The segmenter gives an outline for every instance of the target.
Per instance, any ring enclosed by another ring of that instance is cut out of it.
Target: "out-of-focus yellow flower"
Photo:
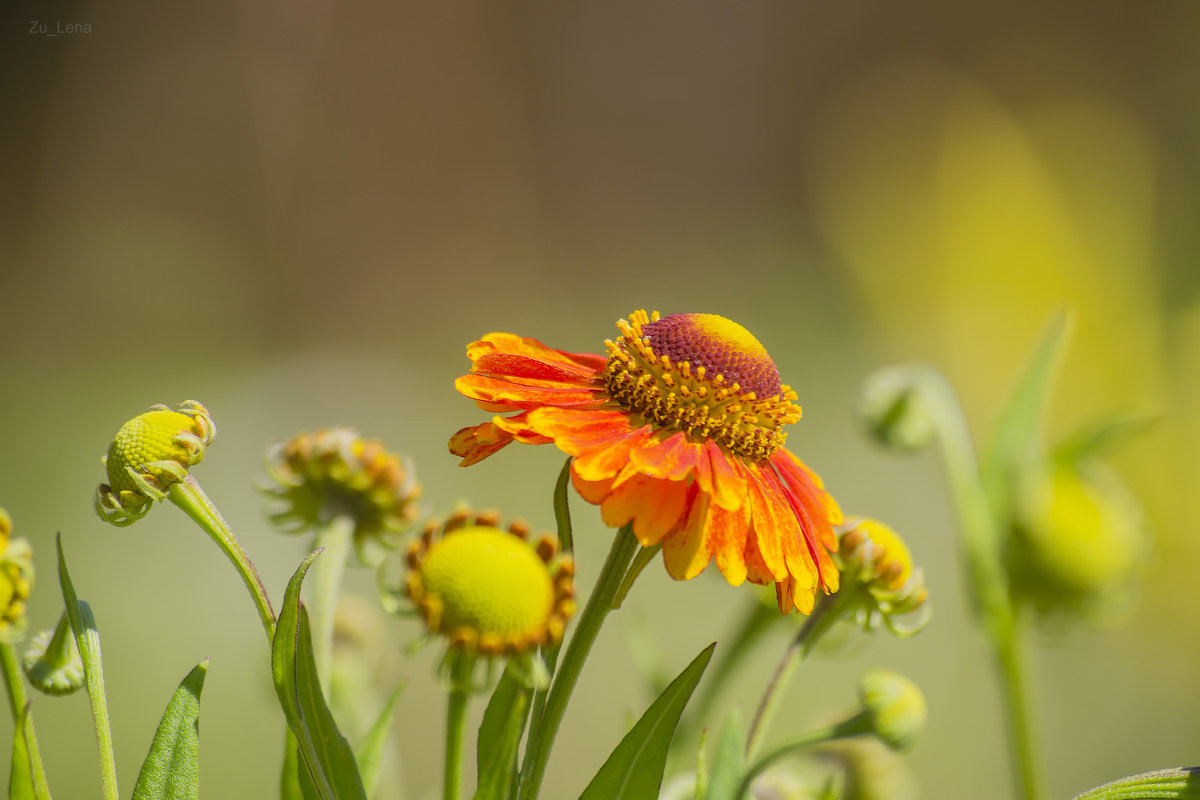
[[[922,569],[915,568],[908,547],[893,529],[873,519],[858,519],[850,521],[840,535],[839,550],[835,558],[842,572],[842,586],[837,599],[846,605],[845,613],[851,613],[859,624],[868,630],[881,622],[894,633],[908,635],[920,629],[928,619],[929,607]],[[923,613],[907,626],[900,626],[895,618],[919,610]]]
[[[554,350],[533,339],[492,332],[467,348],[473,367],[455,386],[487,412],[516,412],[457,432],[449,446],[465,467],[490,456],[512,442],[556,445],[570,456],[572,481],[583,498],[600,506],[604,522],[615,528],[629,523],[643,547],[661,544],[666,571],[677,580],[692,579],[713,561],[729,583],[775,584],[780,611],[811,612],[817,592],[836,592],[839,576],[829,554],[838,547],[832,526],[841,523],[842,513],[816,474],[785,448],[785,426],[800,420],[801,410],[764,347],[743,326],[713,314],[649,315],[642,310],[617,323],[622,336],[606,343],[609,356]]]
[[[20,639],[26,628],[26,602],[33,587],[34,573],[31,545],[23,538],[10,539],[12,527],[11,520],[6,510],[0,507],[0,642],[11,643]]]
[[[421,487],[414,479],[412,467],[398,456],[386,450],[380,441],[362,438],[352,427],[335,427],[299,434],[285,442],[274,445],[268,452],[266,466],[270,481],[260,487],[271,503],[268,513],[273,523],[284,532],[297,533],[327,524],[339,515],[352,519],[355,547],[361,562],[370,563],[378,559],[369,552],[372,544],[390,548],[393,536],[403,532],[417,517]]]
[[[1076,613],[1098,622],[1127,608],[1135,580],[1148,552],[1147,528],[1139,503],[1112,473],[1095,461],[1078,464],[1052,462],[1031,469],[1017,481],[1014,524],[1008,550],[1009,570],[1015,597],[1031,602],[1039,611]]]
[[[560,643],[575,608],[573,579],[575,566],[570,555],[558,553],[555,538],[547,534],[530,544],[528,526],[516,521],[503,530],[495,514],[471,515],[465,512],[453,516],[443,527],[431,523],[407,550],[408,574],[404,589],[423,619],[429,632],[447,638],[453,650],[486,656],[520,656],[533,653],[540,646]]]
[[[185,480],[190,467],[200,462],[217,434],[216,426],[206,408],[196,401],[188,400],[176,412],[161,404],[125,423],[119,430],[104,460],[109,481],[99,485],[95,499],[96,512],[104,520],[116,526],[129,525],[146,515],[154,502],[164,499],[171,484]]]

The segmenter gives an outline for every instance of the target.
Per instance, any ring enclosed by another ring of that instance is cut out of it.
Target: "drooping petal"
[[[618,410],[604,409],[586,411],[545,407],[529,413],[529,425],[532,430],[554,441],[562,451],[575,457],[572,470],[582,479],[592,481],[613,477],[629,463],[631,452],[643,446],[650,436],[650,428],[631,429],[628,418]]]
[[[470,466],[497,452],[513,440],[512,434],[501,430],[491,421],[480,425],[464,428],[455,433],[449,441],[449,449],[452,454],[461,457],[460,466]]]
[[[743,506],[747,492],[747,481],[737,466],[740,462],[727,456],[715,442],[707,441],[704,446],[710,464],[713,499],[718,506],[731,511],[736,510]]]
[[[533,386],[473,373],[459,377],[455,383],[456,389],[461,393],[476,400],[485,409],[495,411],[511,411],[523,409],[533,409],[548,405],[566,407],[596,405],[603,402],[591,388],[564,388]]]
[[[665,480],[638,474],[615,487],[602,503],[601,510],[604,522],[611,527],[620,527],[632,521],[634,533],[643,546],[653,546],[685,519],[688,488],[684,482]]]
[[[722,508],[715,501],[710,507],[705,533],[706,547],[713,555],[718,568],[727,581],[735,587],[746,580],[748,571],[745,556],[746,541],[750,525],[751,507],[749,502],[742,503],[738,509],[732,511]]]
[[[553,389],[596,388],[596,372],[573,364],[567,364],[561,361],[550,362],[526,356],[507,353],[489,353],[478,358],[473,365],[473,372],[479,375],[500,378],[519,384]]]
[[[685,521],[663,539],[663,557],[666,568],[671,577],[677,580],[688,580],[700,574],[711,560],[711,553],[706,549],[704,531],[709,511],[710,497],[699,491],[694,483],[689,493],[690,509]]]
[[[780,538],[789,527],[788,515],[784,514],[767,486],[761,482],[752,480],[748,482],[748,494],[752,512],[751,523],[746,542],[747,564],[755,566],[761,565],[771,579],[777,581],[785,579],[788,575]],[[759,468],[752,465],[747,471],[753,476]]]
[[[648,445],[631,455],[631,462],[637,469],[660,478],[676,481],[683,481],[695,468],[702,455],[701,446],[688,441],[685,435],[681,432],[673,435],[662,441]]]
[[[492,332],[467,347],[468,358],[474,363],[493,353],[512,355],[518,355],[552,364],[556,364],[568,370],[576,368],[594,373],[598,373],[604,369],[607,359],[599,355],[583,353],[572,353],[551,348],[532,338],[499,332]]]

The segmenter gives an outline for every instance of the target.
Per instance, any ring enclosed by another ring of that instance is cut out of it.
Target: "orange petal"
[[[730,511],[720,507],[714,502],[710,507],[705,533],[706,547],[714,556],[718,568],[727,581],[734,586],[742,584],[747,578],[747,566],[744,553],[750,524],[750,503],[743,503],[739,509]]]
[[[741,462],[730,457],[714,442],[710,440],[705,443],[704,447],[711,470],[711,479],[713,499],[718,506],[731,511],[738,509],[743,505],[747,492],[746,479],[742,474],[740,467]]]
[[[687,477],[695,468],[702,454],[700,445],[688,441],[684,433],[679,432],[662,441],[651,444],[631,454],[631,461],[635,467],[641,471],[656,477],[676,481],[680,481]]]
[[[565,364],[561,362],[552,362],[511,353],[489,353],[474,360],[471,373],[509,380],[515,383],[554,389],[597,388],[597,373],[573,364]]]
[[[552,440],[537,433],[530,428],[528,424],[529,412],[522,412],[508,417],[497,416],[493,418],[493,423],[499,429],[512,435],[513,439],[519,442],[529,444],[549,444]]]
[[[690,579],[701,573],[711,560],[711,554],[705,547],[704,530],[709,511],[709,497],[705,493],[698,491],[693,483],[689,494],[690,508],[686,520],[663,539],[663,559],[668,572],[675,580],[685,580]]]
[[[657,543],[685,517],[688,488],[685,483],[658,479],[643,475],[638,475],[617,486],[602,504],[602,518],[607,526],[620,527],[632,520],[634,533],[643,546],[651,546]]]
[[[579,477],[574,468],[576,462],[572,461],[571,480],[576,490],[587,502],[598,505],[612,492],[613,478],[594,481],[586,480]]]
[[[542,435],[551,438],[562,451],[576,457],[572,468],[582,479],[594,481],[613,477],[629,463],[631,452],[643,446],[650,435],[649,426],[631,430],[628,418],[619,410],[581,410],[546,407],[529,413],[530,428]]]
[[[746,546],[748,567],[761,564],[773,580],[783,580],[788,574],[784,559],[780,537],[790,531],[794,524],[769,489],[756,473],[761,469],[753,465],[749,470],[751,479],[748,483],[748,496],[752,506],[751,524]]]
[[[519,355],[557,365],[569,370],[576,369],[594,373],[601,371],[608,361],[605,357],[593,354],[577,354],[553,349],[532,338],[522,337],[507,333],[489,333],[480,340],[469,345],[467,349],[468,358],[474,363],[491,354]]]
[[[566,407],[598,404],[604,401],[592,387],[551,388],[522,384],[494,377],[472,373],[459,377],[455,382],[455,388],[461,393],[481,403],[489,404],[491,410],[507,411],[521,409],[532,409],[545,405]]]
[[[461,429],[452,436],[449,442],[449,449],[451,453],[462,458],[459,466],[470,466],[497,452],[513,440],[513,436],[507,432],[499,429],[493,422]]]

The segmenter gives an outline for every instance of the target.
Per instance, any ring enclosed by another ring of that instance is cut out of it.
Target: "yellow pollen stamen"
[[[657,328],[650,327],[661,321],[659,315],[639,311],[617,324],[623,335],[617,342],[606,341],[609,357],[604,374],[605,387],[612,401],[661,430],[684,432],[693,442],[713,441],[726,450],[752,461],[766,459],[783,445],[787,435],[780,428],[798,420],[802,414],[794,392],[779,383],[777,370],[761,345],[742,326],[715,315],[671,315]],[[709,364],[695,364],[680,355],[713,361]],[[746,386],[725,376],[724,369],[746,381]],[[660,349],[669,349],[676,357],[655,350],[656,342]]]

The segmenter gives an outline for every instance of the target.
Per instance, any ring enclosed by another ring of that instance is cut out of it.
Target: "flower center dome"
[[[648,423],[661,430],[683,432],[694,442],[713,441],[732,453],[753,461],[768,458],[783,444],[786,436],[779,428],[800,419],[801,411],[790,388],[781,384],[778,370],[762,344],[742,326],[718,315],[686,313],[661,317],[640,311],[617,323],[624,335],[617,342],[608,341],[609,360],[604,373],[605,388],[616,403],[635,416],[635,423]]]

